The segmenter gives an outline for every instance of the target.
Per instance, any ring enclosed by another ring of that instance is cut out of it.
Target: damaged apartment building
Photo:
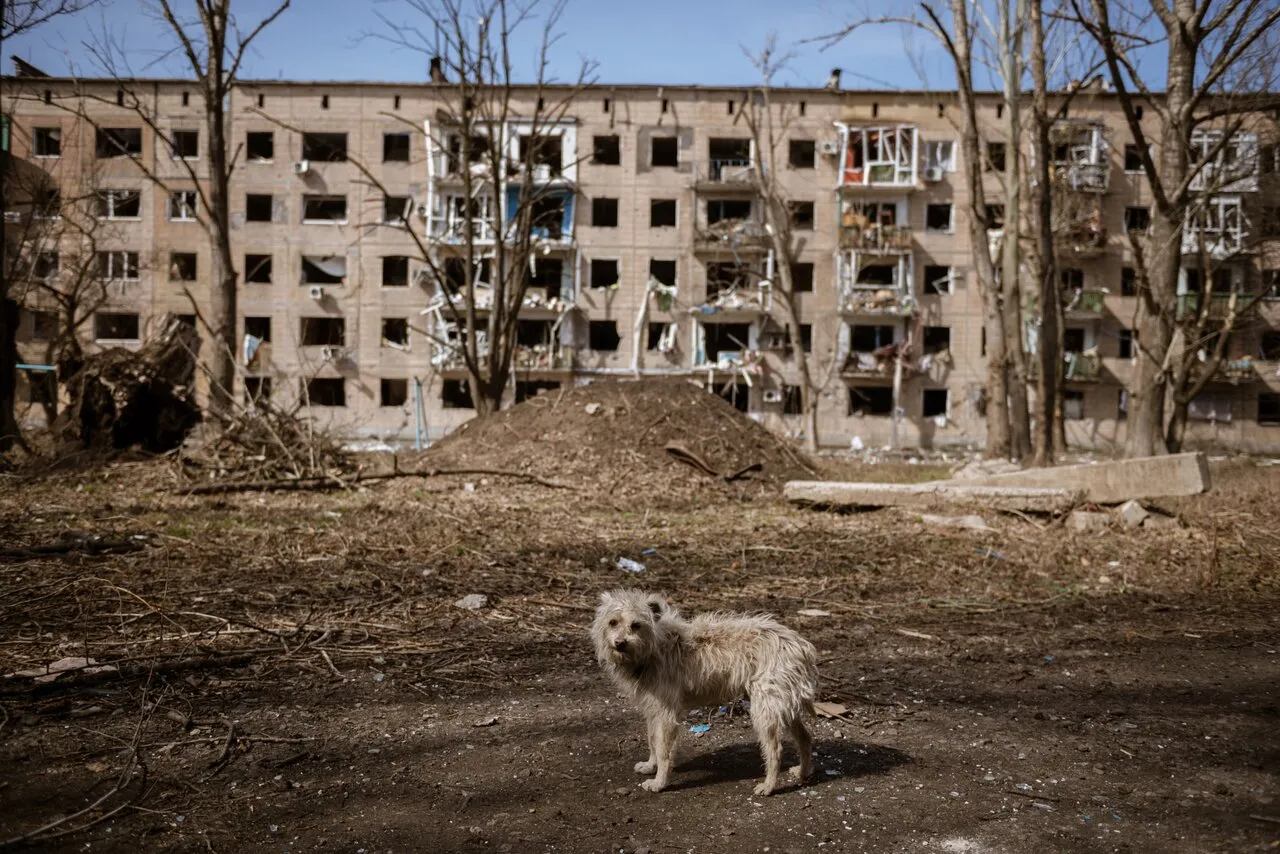
[[[742,87],[592,85],[576,91],[568,113],[541,132],[532,179],[541,189],[509,396],[514,400],[592,379],[655,376],[698,382],[782,433],[803,431],[796,359],[807,359],[819,390],[821,443],[937,447],[982,443],[985,429],[982,305],[972,270],[965,172],[980,169],[993,211],[987,234],[1002,240],[999,204],[1007,149],[999,95],[977,96],[985,136],[982,163],[961,157],[955,93],[778,89],[771,96],[787,127],[773,169],[788,199],[800,250],[793,269],[802,340],[790,341],[772,284],[778,273],[750,172],[760,158],[742,117]],[[456,350],[458,289],[423,274],[422,246],[448,278],[463,282],[465,235],[482,248],[504,238],[493,226],[495,206],[515,206],[518,189],[473,156],[482,145],[504,145],[514,163],[525,160],[537,90],[517,90],[509,123],[493,138],[466,145],[442,118],[442,84],[261,81],[240,83],[231,99],[233,241],[240,282],[240,379],[246,399],[306,400],[313,415],[355,437],[434,441],[474,415],[466,374]],[[38,248],[35,274],[48,288],[29,289],[20,326],[21,362],[46,363],[65,304],[47,296],[88,263],[101,287],[78,306],[77,332],[90,347],[136,347],[163,313],[193,314],[189,293],[207,305],[210,257],[187,167],[203,169],[205,122],[195,85],[177,79],[131,83],[153,121],[145,124],[112,82],[21,76],[4,79],[11,153],[51,182],[45,207],[6,218],[47,217],[86,199],[93,235],[67,228]],[[1154,203],[1121,111],[1111,94],[1077,94],[1053,134],[1055,229],[1065,304],[1065,419],[1070,443],[1104,450],[1125,441],[1127,384],[1134,370],[1135,273],[1128,231],[1146,228]],[[1217,261],[1211,311],[1226,311],[1229,293],[1250,294],[1221,368],[1191,405],[1188,441],[1259,452],[1280,452],[1280,255],[1275,115],[1222,152],[1236,170],[1184,234],[1188,257],[1179,287],[1179,311],[1199,310],[1203,274],[1189,254],[1205,247]],[[42,374],[24,373],[20,393],[32,420],[55,389]],[[483,317],[489,262],[475,269],[477,317]],[[165,180],[163,188],[145,177],[137,162]]]

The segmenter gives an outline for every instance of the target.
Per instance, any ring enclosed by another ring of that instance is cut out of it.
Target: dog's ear
[[[612,591],[602,591],[599,598],[600,604],[603,605],[608,604],[614,601],[614,597]]]
[[[659,619],[667,612],[667,605],[661,597],[655,595],[648,598],[647,604],[655,620]]]

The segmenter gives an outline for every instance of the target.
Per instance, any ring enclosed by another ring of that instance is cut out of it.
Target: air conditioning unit
[[[840,144],[838,140],[822,140],[819,144],[819,151],[822,155],[831,156],[837,156],[840,151]]]
[[[318,285],[312,285],[308,287],[308,295],[312,300],[316,300],[318,301],[324,299],[325,295],[325,287]]]
[[[942,180],[944,172],[943,167],[938,165],[932,165],[926,167],[923,171],[923,177],[926,182],[935,183]]]
[[[783,395],[781,390],[773,389],[765,389],[762,394],[763,403],[781,403],[783,399]]]
[[[295,174],[304,174],[310,171],[310,165],[309,161],[304,159],[305,160],[300,160],[293,163],[292,167]]]
[[[340,361],[345,358],[345,351],[343,347],[337,346],[325,346],[321,348],[321,356],[323,360],[333,362]]]

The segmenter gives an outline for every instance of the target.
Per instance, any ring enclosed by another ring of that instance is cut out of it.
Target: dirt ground
[[[0,843],[46,851],[336,851],[685,852],[853,850],[883,852],[1246,852],[1280,848],[1280,469],[1237,462],[1215,465],[1212,494],[1162,504],[1183,521],[1181,528],[1072,534],[1050,519],[986,514],[992,533],[930,528],[912,515],[884,510],[844,515],[796,509],[761,488],[735,483],[624,497],[576,479],[566,490],[501,476],[402,478],[352,491],[185,496],[172,463],[150,461],[38,476],[0,475],[0,676],[78,656],[115,670],[67,673],[52,682],[0,677]],[[688,723],[711,723],[705,735],[685,731],[672,790],[645,793],[630,766],[645,755],[640,719],[597,671],[585,632],[599,591],[619,584],[660,589],[683,609],[771,610],[820,649],[823,699],[847,706],[845,718],[818,720],[815,778],[766,799],[751,794],[762,767],[742,708],[700,710]],[[920,466],[869,466],[876,479],[919,479]],[[488,597],[478,611],[453,604],[468,593]],[[616,568],[619,556],[646,564],[638,575]]]

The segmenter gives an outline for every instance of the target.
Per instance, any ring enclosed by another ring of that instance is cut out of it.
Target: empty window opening
[[[263,342],[270,342],[272,339],[272,328],[271,317],[267,316],[246,316],[244,319],[244,331],[246,335],[252,336]]]
[[[1189,402],[1187,416],[1189,420],[1230,423],[1233,419],[1233,403],[1234,393],[1226,391],[1203,391]]]
[[[922,354],[933,354],[950,350],[951,344],[951,331],[949,326],[924,326],[922,334]]]
[[[1146,233],[1150,227],[1151,217],[1150,208],[1145,206],[1131,206],[1125,208],[1124,223],[1127,232]]]
[[[441,393],[441,403],[443,409],[473,409],[474,405],[468,380],[453,380],[447,379],[442,382]]]
[[[808,139],[791,139],[789,143],[789,164],[792,168],[805,169],[812,169],[816,167],[816,144],[814,140]]]
[[[410,158],[410,150],[411,138],[409,132],[384,133],[383,140],[383,162],[408,162]]]
[[[329,109],[329,95],[323,95],[321,99],[321,109]]]
[[[675,136],[661,136],[651,138],[651,165],[655,167],[677,167],[679,162],[678,151],[678,142]]]
[[[1136,296],[1137,292],[1136,270],[1131,267],[1123,267],[1121,271],[1121,282],[1120,291],[1122,296]]]
[[[613,320],[591,320],[589,324],[589,349],[598,352],[613,352],[618,350],[621,339],[618,330],[617,322]]]
[[[468,164],[481,163],[489,151],[489,138],[481,135],[471,135],[468,139],[460,134],[451,134],[448,138],[448,146],[447,169],[450,174],[457,174],[464,160]],[[464,152],[464,139],[468,140],[468,149]]]
[[[116,100],[117,106],[124,106],[125,99],[125,95],[124,90],[118,89],[116,92]]]
[[[443,287],[451,294],[462,292],[466,287],[466,264],[464,259],[456,257],[445,258]],[[481,258],[478,265],[474,266],[472,279],[473,283],[489,283],[491,279],[491,258]]]
[[[246,222],[273,222],[273,196],[264,194],[246,194]]]
[[[47,342],[55,340],[59,333],[59,314],[55,311],[42,311],[36,310],[31,312],[32,316],[32,340],[36,342]]]
[[[97,313],[94,317],[94,336],[97,341],[135,341],[139,339],[140,319],[138,313]]]
[[[1118,336],[1118,357],[1124,359],[1131,359],[1133,356],[1133,331],[1130,329],[1120,329]]]
[[[55,251],[46,251],[38,253],[33,268],[33,275],[36,279],[45,280],[56,278],[59,273],[59,253]]]
[[[344,284],[347,273],[347,260],[345,256],[303,256],[301,260],[302,278],[301,284],[305,285],[318,284]]]
[[[869,353],[895,343],[894,327],[890,325],[853,325],[850,329],[850,351],[856,353]]]
[[[1083,269],[1067,267],[1061,270],[1060,279],[1063,292],[1066,296],[1074,292],[1083,290],[1085,281]]]
[[[675,227],[677,223],[677,201],[673,199],[651,199],[650,208],[651,227]]]
[[[745,265],[737,262],[708,262],[706,266],[707,274],[707,290],[706,299],[711,300],[717,296],[748,288],[751,284],[751,277],[749,268]]]
[[[544,381],[522,380],[515,383],[515,402],[520,402],[560,389],[561,383],[554,381]]]
[[[1124,171],[1132,173],[1139,173],[1144,171],[1144,167],[1141,149],[1137,144],[1126,144],[1124,147]]]
[[[664,98],[661,102],[661,113],[666,114],[669,110],[669,100]]]
[[[319,195],[303,195],[303,222],[345,222],[347,218],[347,196]]]
[[[1262,360],[1269,361],[1280,361],[1280,330],[1265,330],[1260,334],[1258,355]]]
[[[169,273],[169,281],[195,281],[197,277],[197,257],[196,253],[175,252],[170,254]]]
[[[1001,102],[996,105],[996,116],[998,120],[1003,117],[1004,106]]]
[[[127,251],[105,251],[96,253],[96,260],[99,277],[106,280],[125,281],[136,281],[139,277],[139,257],[137,252]]]
[[[174,130],[171,137],[172,156],[176,159],[199,159],[199,132],[195,130]]]
[[[871,114],[873,118],[877,118],[879,113],[879,106],[878,102],[873,102],[871,106]]]
[[[953,230],[953,206],[949,203],[932,203],[926,205],[926,229],[930,231],[943,232],[949,232]]]
[[[1085,329],[1078,327],[1068,327],[1063,330],[1063,349],[1065,354],[1079,354],[1084,352],[1085,348]]]
[[[849,391],[848,414],[862,416],[883,416],[892,414],[893,404],[893,395],[891,387],[881,386],[872,386],[854,387],[850,386]]]
[[[677,264],[676,260],[656,259],[651,259],[649,263],[649,276],[668,287],[677,285]]]
[[[265,105],[265,94],[258,94],[257,99],[257,107],[262,109]]]
[[[952,293],[952,267],[937,265],[925,265],[924,272],[923,293],[945,295]]]
[[[197,316],[194,314],[178,314],[176,316],[178,321],[194,329],[197,327]]]
[[[246,283],[265,284],[270,284],[272,280],[272,255],[246,254],[244,259],[245,279]]]
[[[348,135],[344,133],[310,132],[304,132],[302,136],[302,159],[310,161],[327,162],[343,162],[348,159],[347,148]]]
[[[528,288],[543,291],[544,298],[549,300],[560,296],[563,283],[564,265],[562,259],[543,256],[537,258],[529,277]]]
[[[40,372],[38,373],[27,373],[28,391],[27,402],[36,405],[50,405],[57,399],[57,382],[56,375],[51,372]]]
[[[401,96],[396,94],[393,98],[393,109],[398,111],[401,107]]]
[[[271,162],[274,158],[274,132],[266,131],[264,132],[247,132],[246,137],[246,157],[251,162]]]
[[[1134,107],[1134,113],[1136,119],[1142,120],[1144,114],[1144,110],[1143,106],[1139,105]]]
[[[1280,424],[1280,394],[1274,393],[1259,393],[1257,399],[1257,424],[1275,426]]]
[[[749,349],[750,335],[750,325],[743,323],[705,323],[703,326],[706,361],[710,363],[719,362],[723,354],[740,354]]]
[[[34,128],[33,148],[34,156],[39,157],[55,158],[61,156],[61,128]]]
[[[1005,172],[1006,167],[1006,159],[1007,148],[1005,142],[988,142],[986,148],[986,157],[984,167],[985,171]]]
[[[517,346],[528,348],[549,348],[553,346],[553,331],[555,327],[554,321],[548,320],[519,319],[517,322],[516,337]]]
[[[1064,420],[1083,420],[1085,416],[1084,393],[1080,391],[1065,390],[1063,394],[1063,416]]]
[[[940,102],[937,106],[937,118],[944,118],[945,114],[945,105]]]
[[[560,134],[536,135],[525,134],[519,137],[518,154],[521,163],[533,166],[546,166],[554,177],[560,175],[563,163],[563,142]]]
[[[140,128],[100,128],[96,130],[95,153],[98,158],[112,158],[122,156],[137,156],[142,154],[142,132]]]
[[[592,162],[598,165],[619,165],[621,161],[620,154],[620,137],[616,135],[594,136]]]
[[[647,328],[647,340],[646,349],[651,352],[662,350],[664,343],[664,338],[667,334],[669,324],[662,322],[649,322]]]
[[[302,346],[345,346],[345,319],[338,317],[302,317],[300,321],[300,342]]]
[[[405,256],[383,256],[382,261],[382,277],[381,282],[383,287],[407,287],[409,283],[409,258]]]
[[[611,109],[611,103],[609,98],[605,98],[603,101],[603,113],[609,113]]]
[[[140,205],[141,193],[135,190],[112,189],[114,190],[101,190],[96,193],[98,216],[109,219],[134,218],[140,217]]]
[[[710,138],[708,144],[708,157],[713,167],[713,177],[716,177],[714,166],[749,165],[751,161],[751,140],[747,138]]]
[[[986,204],[987,219],[986,226],[987,230],[996,230],[1003,229],[1005,224],[1005,212],[1003,204]]]
[[[534,198],[530,204],[530,214],[531,226],[534,231],[535,236],[544,236],[548,239],[559,240],[563,235],[564,222],[566,214],[566,195],[559,193]]]
[[[590,288],[610,288],[616,286],[619,281],[619,261],[615,259],[592,259],[590,263]]]
[[[380,407],[401,407],[408,401],[408,379],[401,379],[381,378],[380,383]]]
[[[815,203],[811,201],[791,201],[788,205],[793,228],[801,230],[813,230],[815,222]]]
[[[43,100],[45,104],[52,104],[52,89],[45,89],[43,95]]]
[[[746,220],[751,217],[752,209],[752,202],[748,199],[708,199],[707,204],[707,224],[711,225],[728,220]]]
[[[727,100],[727,115],[733,115],[734,109],[734,100]]]
[[[170,193],[168,215],[171,220],[180,221],[194,221],[197,217],[198,198],[196,190],[181,190]]]
[[[598,227],[617,227],[619,202],[618,198],[604,198],[598,197],[592,199],[592,225]]]
[[[888,287],[896,285],[897,267],[892,263],[881,263],[879,264],[867,264],[859,270],[856,280],[856,284],[860,285],[881,286]]]
[[[304,380],[304,388],[307,404],[311,406],[328,407],[346,407],[345,381],[341,378],[318,378]]]
[[[810,262],[798,262],[792,264],[790,268],[792,288],[795,293],[814,291],[814,264]]]
[[[745,384],[735,381],[716,388],[717,394],[732,405],[740,412],[745,413],[749,411],[750,393],[750,387]]]
[[[409,346],[409,326],[407,318],[399,317],[384,317],[381,323],[381,341],[383,346],[388,346],[405,348]]]
[[[803,118],[806,114],[806,102],[802,100],[798,102],[798,107],[799,115]]]
[[[782,389],[783,407],[783,415],[800,415],[804,414],[802,388],[797,385],[784,385]]]
[[[406,224],[411,211],[411,201],[409,196],[394,196],[388,195],[383,197],[383,224]]]
[[[922,393],[922,416],[926,418],[945,417],[949,414],[949,389],[924,389]]]

